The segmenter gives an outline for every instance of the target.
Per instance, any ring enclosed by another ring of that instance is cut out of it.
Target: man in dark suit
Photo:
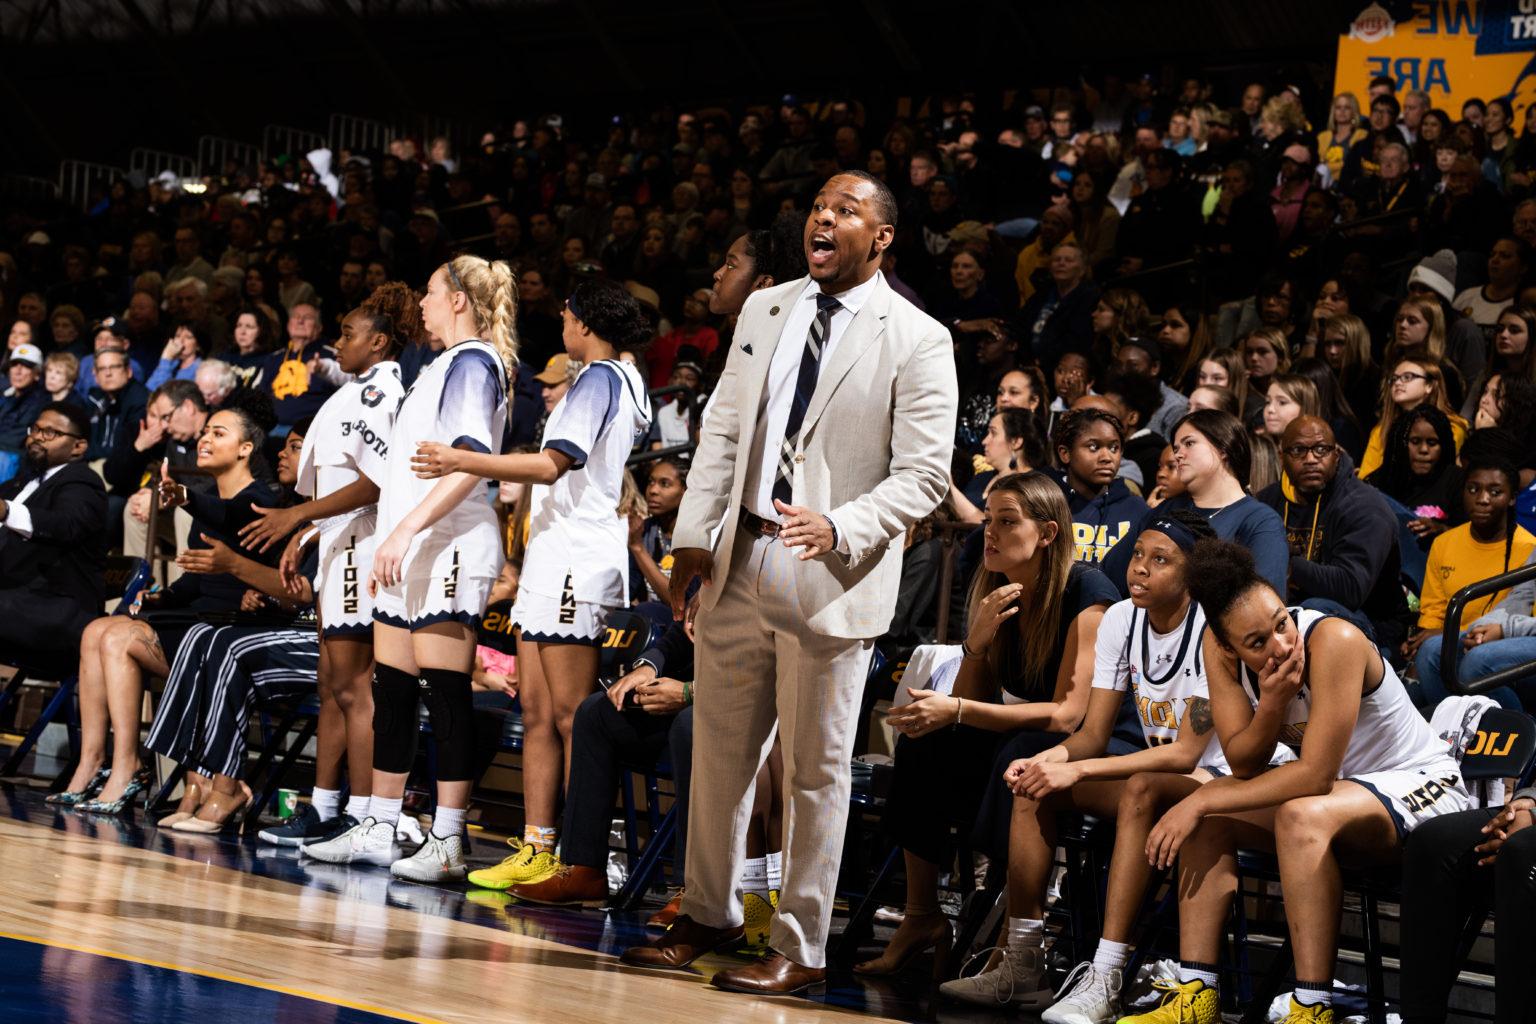
[[[46,405],[38,414],[26,436],[23,472],[0,487],[0,650],[7,655],[71,654],[84,627],[104,610],[103,576],[107,549],[106,491],[101,480],[84,462],[91,427],[84,411],[73,404],[57,402]]]

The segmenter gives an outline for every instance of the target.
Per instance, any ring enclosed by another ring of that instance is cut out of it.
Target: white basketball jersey
[[[398,363],[384,360],[336,391],[316,414],[302,447],[297,490],[310,498],[325,498],[364,476],[384,487],[390,432],[405,392]],[[376,511],[372,505],[321,521],[322,546],[353,519]]]
[[[1180,727],[1196,699],[1208,700],[1209,694],[1202,653],[1206,621],[1200,606],[1192,601],[1183,620],[1165,635],[1153,631],[1147,613],[1127,598],[1109,607],[1099,627],[1093,687],[1123,692],[1130,688],[1144,737],[1149,747],[1175,742]],[[1229,773],[1218,736],[1212,727],[1208,743],[1199,763]]]
[[[1415,708],[1395,670],[1374,651],[1374,659],[1382,664],[1382,679],[1375,689],[1362,697],[1359,714],[1340,767],[1340,779],[1386,771],[1421,768],[1446,760],[1449,749]],[[1299,753],[1310,714],[1312,688],[1319,683],[1326,685],[1326,668],[1314,660],[1309,646],[1305,680],[1286,711],[1280,741]],[[1317,624],[1330,616],[1315,610],[1293,607],[1288,610],[1303,641],[1308,643]],[[1244,664],[1239,663],[1240,681],[1255,707],[1260,696],[1256,677]]]
[[[533,487],[529,539],[520,586],[533,594],[551,598],[561,597],[568,575],[575,600],[612,607],[628,604],[628,521],[618,514],[627,460],[638,440],[648,431],[652,417],[649,396],[643,379],[631,364],[618,360],[603,360],[587,365],[548,417],[540,448],[557,450],[573,459],[573,466],[553,484]]]
[[[381,542],[441,481],[417,478],[410,463],[418,441],[435,441],[484,453],[503,454],[509,431],[506,370],[492,345],[472,338],[450,348],[421,370],[399,407],[387,446],[386,465],[378,511],[378,536]],[[504,560],[496,517],[483,488],[476,487],[432,526],[414,536],[401,570],[403,579],[497,576]]]

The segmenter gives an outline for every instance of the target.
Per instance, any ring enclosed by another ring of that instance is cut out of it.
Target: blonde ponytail
[[[504,261],[489,261],[473,255],[458,255],[447,263],[450,281],[460,284],[469,301],[479,332],[497,350],[510,380],[518,361],[518,344],[516,321],[519,300],[516,278],[510,264]]]

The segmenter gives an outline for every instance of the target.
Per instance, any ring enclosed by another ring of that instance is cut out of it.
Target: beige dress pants
[[[852,751],[857,717],[874,642],[822,636],[809,631],[794,585],[798,556],[776,539],[741,534],[736,541],[732,566],[717,604],[698,617],[694,693],[695,734],[686,869],[687,888],[680,912],[709,927],[732,927],[743,923],[738,887],[757,772],[766,759],[777,723],[784,758],[785,824],[780,901],[770,935],[770,946],[802,966],[823,967],[849,807]]]

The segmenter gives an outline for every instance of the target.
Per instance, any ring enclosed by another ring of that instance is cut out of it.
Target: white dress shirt
[[[772,523],[782,519],[774,507],[772,494],[779,454],[793,403],[798,375],[808,336],[817,314],[816,296],[822,293],[819,284],[811,279],[789,309],[773,356],[757,416],[757,422],[743,494],[747,510]],[[836,296],[842,306],[831,315],[828,334],[819,359],[818,380],[852,320],[877,287],[882,275],[878,271],[871,279]],[[839,548],[844,544],[839,530]],[[815,510],[825,515],[828,510]]]
[[[47,470],[39,477],[27,483],[13,500],[9,502],[3,526],[10,529],[25,538],[30,539],[33,532],[33,523],[30,511],[24,502],[34,494],[42,484],[55,475],[67,464],[60,464]]]

